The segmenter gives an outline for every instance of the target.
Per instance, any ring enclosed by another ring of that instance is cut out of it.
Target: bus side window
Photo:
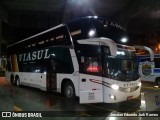
[[[41,68],[40,64],[39,64],[35,62],[34,63],[30,63],[29,67],[30,65],[30,71],[36,73],[40,73],[41,72]]]
[[[82,28],[81,30],[82,25],[80,21],[80,23],[74,22],[72,24],[68,24],[68,26],[71,36],[73,40],[74,41],[82,39]]]
[[[23,67],[24,65],[23,70],[25,72],[31,72],[31,68],[30,65],[26,64],[28,63],[23,63]]]
[[[100,60],[96,57],[87,57],[81,56],[81,66],[80,64],[81,68],[80,66],[80,71],[84,73],[96,74],[100,74],[101,72],[101,64]]]
[[[97,36],[97,32],[95,27],[93,23],[91,22],[93,21],[87,20],[79,20],[78,22],[76,21],[71,23],[73,24],[68,24],[68,27],[70,31],[73,41],[81,40],[82,39],[93,38]]]
[[[73,40],[77,40],[81,39],[81,29],[76,29],[78,30],[73,30],[71,33],[72,38]],[[76,34],[76,32],[77,32],[77,33]]]
[[[50,39],[50,43],[53,45],[71,45],[71,42],[68,31],[67,30],[66,26],[62,26],[62,27],[56,29],[52,31]]]

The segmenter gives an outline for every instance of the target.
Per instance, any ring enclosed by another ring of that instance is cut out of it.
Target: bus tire
[[[66,82],[64,86],[64,94],[65,98],[74,100],[75,98],[75,89],[73,83],[69,81],[70,82]]]
[[[160,85],[160,77],[156,78],[156,83],[159,87]]]
[[[16,86],[20,86],[20,80],[18,76],[17,76],[15,80],[15,84]]]

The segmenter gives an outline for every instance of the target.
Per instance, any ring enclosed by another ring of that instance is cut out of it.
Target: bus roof
[[[83,17],[75,19],[71,21],[67,22],[67,24],[72,23],[72,22],[86,19],[97,20],[95,19],[105,20],[109,22],[109,24],[112,24],[113,26],[113,24],[121,27],[121,29],[122,27],[125,32],[127,30],[118,23],[109,19],[103,17],[95,16],[85,16],[87,17]]]
[[[46,30],[34,35],[27,38],[21,40],[15,43],[8,45],[7,48],[22,42],[26,41],[30,39],[38,36],[53,30],[58,28],[62,26],[64,26],[64,24],[59,24],[61,25],[58,25],[49,29]]]
[[[38,36],[53,30],[60,27],[65,25],[66,24],[61,24],[56,26],[41,32],[27,38],[21,40],[15,43],[8,45],[7,48],[22,42],[26,41],[30,39]],[[86,16],[88,17],[84,17],[73,20],[67,23],[71,23],[71,22],[83,19],[92,19],[97,17],[94,16]],[[100,18],[99,16],[98,18]]]
[[[65,25],[66,24],[61,24],[56,26],[46,30],[34,35],[27,38],[21,40],[15,43],[8,45],[7,48],[12,46],[23,42],[31,39],[38,36],[53,30],[60,27]],[[116,25],[120,26],[119,24],[115,23],[115,22],[108,19],[102,18],[104,17],[92,16],[85,16],[87,17],[83,17],[76,19],[75,19],[66,23],[67,24],[69,24],[75,21],[77,21],[87,19],[96,19],[94,20],[99,19],[107,20],[109,23],[113,23],[111,24],[116,26]],[[124,31],[126,29],[121,26],[123,28]]]

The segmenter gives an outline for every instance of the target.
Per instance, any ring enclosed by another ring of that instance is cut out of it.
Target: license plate
[[[128,95],[127,100],[129,100],[133,99],[133,96],[129,96]]]

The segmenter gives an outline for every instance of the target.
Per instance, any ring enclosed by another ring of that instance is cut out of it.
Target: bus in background
[[[7,47],[7,72],[6,77],[12,84],[17,86],[24,85],[35,87],[42,90],[47,91],[55,91],[63,94],[66,98],[73,99],[77,95],[80,99],[80,103],[115,103],[129,100],[130,99],[138,98],[140,95],[141,83],[139,78],[138,69],[135,51],[134,47],[128,46],[124,44],[129,43],[125,29],[119,25],[109,20],[103,18],[92,16],[94,17],[89,17],[91,16],[79,19],[63,24],[57,26],[25,39],[13,44],[12,44]]]
[[[135,53],[137,54],[137,58],[139,66],[139,70],[140,78],[142,81],[153,82],[157,85],[160,86],[160,54],[154,54],[154,52],[149,48],[145,46],[137,46],[139,47],[135,47],[135,48],[140,50],[142,52]]]

